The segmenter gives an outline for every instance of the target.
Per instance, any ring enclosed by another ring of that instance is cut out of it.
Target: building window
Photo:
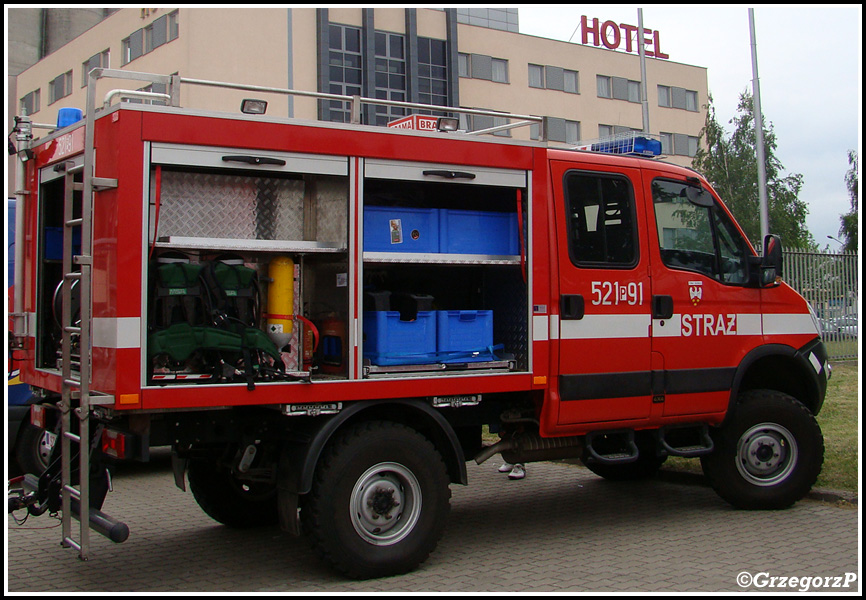
[[[41,97],[40,89],[36,89],[20,99],[20,111],[23,116],[32,115],[40,110],[40,95]]]
[[[597,75],[597,96],[601,98],[617,99],[635,103],[640,103],[640,82],[617,77]]]
[[[659,107],[676,108],[696,112],[698,111],[698,92],[677,87],[658,85],[658,91]]]
[[[610,77],[598,75],[597,78],[597,96],[601,98],[611,98],[611,79]]]
[[[560,142],[573,145],[581,142],[581,135],[580,122],[550,117],[547,121],[547,141]],[[539,124],[532,124],[530,127],[530,139],[535,140],[540,139],[540,132],[541,128]]]
[[[139,57],[152,51],[166,43],[177,39],[179,30],[178,25],[178,11],[174,11],[155,20],[145,27],[134,32],[129,37],[122,40],[122,51],[121,64],[125,65]]]
[[[375,37],[375,98],[383,100],[406,101],[406,77],[405,40],[404,36],[392,33],[376,32]],[[406,109],[386,106],[375,106],[374,124],[384,126],[389,122],[406,114]]]
[[[674,155],[694,157],[697,151],[699,138],[694,136],[690,136],[685,134],[680,134],[661,132],[660,136],[662,144],[662,153],[668,155]]]
[[[444,40],[418,37],[418,77],[419,103],[446,106],[448,106],[448,74],[446,44]]]
[[[508,72],[508,60],[493,58],[491,62],[492,68],[492,81],[502,83],[509,83]]]
[[[580,123],[576,121],[568,121],[567,119],[565,124],[566,130],[566,143],[571,144],[577,144],[580,140]]]
[[[696,112],[698,111],[697,91],[690,91],[686,90],[686,110]]]
[[[508,66],[508,60],[496,58],[490,56],[477,54],[458,54],[459,68],[459,76],[490,81],[501,83],[509,83]]]
[[[528,64],[529,87],[538,88],[544,88],[544,66],[540,65]]]
[[[129,37],[122,40],[122,57],[121,61],[122,65],[128,64],[143,54],[144,29],[139,29],[131,34]]]
[[[617,135],[632,133],[632,132],[639,133],[643,130],[617,125],[617,126],[601,124],[598,126],[599,138],[611,138]]]
[[[658,105],[661,107],[671,107],[671,88],[667,86],[658,85]]]
[[[564,70],[564,87],[563,91],[570,93],[579,93],[579,85],[578,72],[570,70]]]
[[[49,104],[51,104],[62,98],[71,94],[72,88],[72,72],[71,70],[57,77],[49,83]]]
[[[149,99],[129,98],[127,99],[123,99],[123,102],[127,102],[132,104],[136,104],[159,105],[164,106],[168,105],[168,102],[164,100],[154,99]],[[167,94],[168,92],[168,85],[164,84],[155,83],[139,89],[138,91]]]
[[[459,77],[467,78],[471,77],[469,66],[469,55],[462,53],[458,53],[458,73]]]
[[[329,28],[329,93],[348,96],[361,95],[362,79],[361,29],[341,25],[331,24]],[[329,120],[340,122],[351,122],[351,108],[349,103],[338,101],[329,101]]]
[[[91,70],[95,68],[109,68],[110,51],[107,49],[102,52],[94,55],[82,64],[82,82],[81,86],[84,87],[87,85],[88,76]]]
[[[529,87],[542,88],[554,90],[563,91],[570,93],[579,93],[579,85],[578,72],[554,66],[529,64]]]

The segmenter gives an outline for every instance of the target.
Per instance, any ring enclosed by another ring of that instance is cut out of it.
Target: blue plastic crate
[[[441,362],[474,362],[496,360],[493,350],[493,310],[453,310],[451,311],[437,311],[437,352]]]
[[[44,230],[44,247],[45,249],[43,258],[47,260],[62,260],[63,256],[63,227],[46,227]],[[73,246],[72,251],[73,255],[77,255],[81,253],[81,231],[80,227],[73,228]]]
[[[513,213],[441,209],[439,215],[440,252],[458,254],[515,255],[519,254],[519,237],[517,215]]]
[[[366,206],[364,210],[364,250],[372,252],[394,252],[439,253],[439,209],[430,209],[395,207]]]
[[[419,311],[415,319],[410,321],[401,321],[399,311],[365,311],[363,315],[364,321],[364,340],[363,349],[364,357],[376,365],[428,364],[436,361],[436,316],[434,311]]]

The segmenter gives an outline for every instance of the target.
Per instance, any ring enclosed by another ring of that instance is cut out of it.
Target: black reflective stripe
[[[561,375],[559,380],[561,400],[567,401],[644,396],[667,394],[704,393],[730,390],[737,369],[732,367],[718,368],[608,373],[602,374],[575,374]]]
[[[651,371],[637,372],[596,374],[570,375],[560,375],[560,393],[562,401],[567,401],[622,397],[640,396],[649,395],[651,391]]]
[[[727,391],[731,389],[736,371],[736,367],[672,370],[665,371],[665,394],[699,393],[723,391]]]

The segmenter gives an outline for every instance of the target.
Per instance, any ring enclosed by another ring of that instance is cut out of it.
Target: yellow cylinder
[[[280,350],[290,342],[293,325],[294,289],[294,261],[287,257],[276,257],[269,263],[269,275],[270,283],[268,289],[267,324],[268,334]]]

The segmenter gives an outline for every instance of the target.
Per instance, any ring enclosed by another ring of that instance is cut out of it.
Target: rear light
[[[46,424],[45,409],[43,405],[37,404],[32,404],[30,407],[30,421],[32,425],[41,429],[46,429]]]
[[[127,435],[115,430],[104,429],[102,433],[101,444],[101,450],[106,455],[118,459],[127,459]]]

